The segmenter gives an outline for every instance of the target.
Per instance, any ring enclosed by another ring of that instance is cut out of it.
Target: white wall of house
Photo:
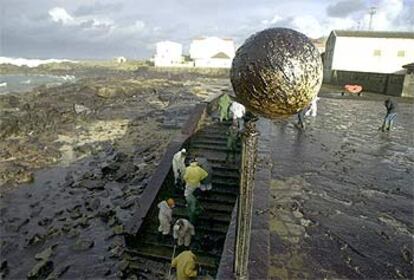
[[[209,58],[205,59],[197,59],[194,61],[194,65],[195,67],[210,68],[231,68],[232,60],[230,59],[212,58]]]
[[[233,40],[229,39],[224,39],[216,37],[204,37],[202,38],[194,39],[190,46],[190,56],[195,62],[195,67],[230,68],[232,60],[235,55],[235,48]],[[224,53],[228,58],[214,58],[215,54],[216,55],[220,53]]]
[[[331,70],[351,71],[358,72],[389,73],[394,73],[403,70],[402,65],[414,62],[414,39],[390,38],[349,37],[345,37],[337,36],[333,52],[331,66]]]
[[[154,65],[158,67],[162,67],[177,66],[183,62],[182,49],[182,45],[178,43],[169,41],[161,41],[163,42],[158,42],[156,45],[156,53],[154,57]]]

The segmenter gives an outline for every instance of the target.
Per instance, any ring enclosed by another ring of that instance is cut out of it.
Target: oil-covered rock
[[[321,57],[317,49],[306,36],[294,30],[283,28],[271,28],[252,35],[237,51],[232,66],[230,76],[235,93],[240,102],[253,112],[269,118],[273,118],[296,113],[306,107],[318,93],[322,82],[323,70]]]

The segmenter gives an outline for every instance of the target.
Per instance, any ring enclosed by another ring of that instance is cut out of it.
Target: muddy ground
[[[48,279],[120,278],[125,265],[120,258],[124,250],[123,225],[139,205],[139,196],[147,186],[148,180],[155,169],[169,141],[179,130],[195,104],[207,97],[229,87],[228,80],[189,73],[148,72],[141,70],[132,72],[120,71],[108,71],[53,88],[40,87],[28,93],[17,93],[0,96],[0,157],[1,233],[1,277],[7,279]],[[145,264],[141,276],[135,276],[145,279]]]

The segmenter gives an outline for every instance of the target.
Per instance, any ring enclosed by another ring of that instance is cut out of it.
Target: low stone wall
[[[409,97],[414,98],[414,72],[409,73],[411,74],[406,74],[404,80],[404,84],[403,88],[402,97]]]
[[[325,82],[332,84],[344,86],[343,85],[347,84],[359,84],[363,86],[364,91],[374,92],[394,96],[401,96],[403,89],[404,75],[398,74],[369,73],[361,72],[339,71],[332,71],[330,80]]]

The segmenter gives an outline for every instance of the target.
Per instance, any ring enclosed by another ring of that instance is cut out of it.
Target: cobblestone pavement
[[[307,128],[302,131],[295,128],[296,118],[274,121],[271,128],[272,166],[272,180],[270,186],[269,220],[270,240],[270,263],[268,275],[271,279],[413,279],[413,201],[414,147],[413,143],[414,127],[414,117],[413,104],[400,102],[397,122],[393,131],[384,133],[378,130],[385,114],[385,109],[381,100],[370,100],[322,98],[319,103],[317,118],[307,117]]]

